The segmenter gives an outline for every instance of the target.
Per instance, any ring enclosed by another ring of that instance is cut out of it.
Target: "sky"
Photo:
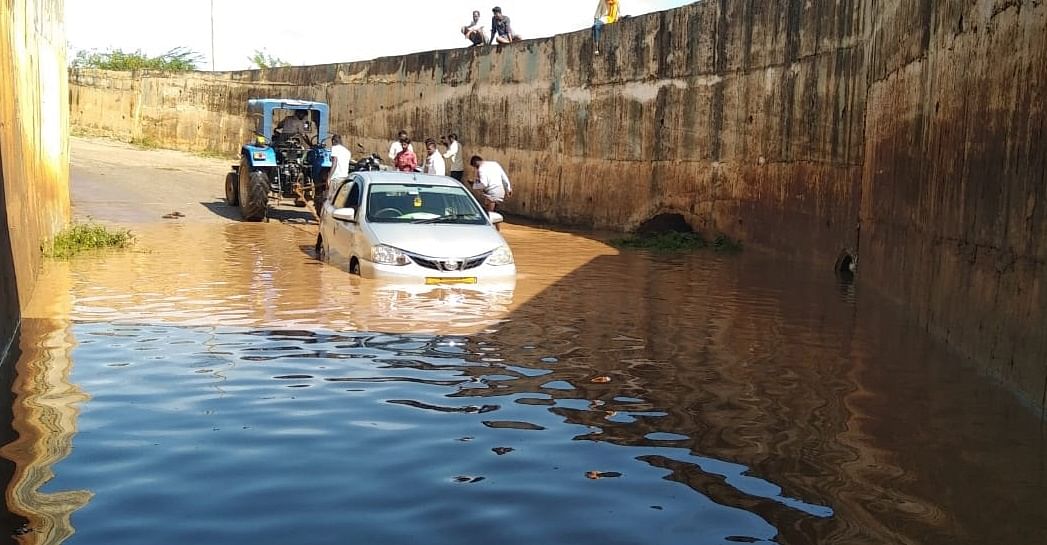
[[[510,17],[514,31],[528,39],[589,28],[598,0],[437,0],[430,2],[415,0],[183,0],[160,2],[154,0],[65,0],[66,31],[71,59],[76,50],[139,49],[152,56],[182,45],[202,54],[201,69],[211,70],[211,5],[214,13],[214,68],[220,71],[252,68],[248,58],[257,49],[296,65],[344,62],[469,45],[458,30],[471,20],[471,11],[479,10],[489,32],[491,8],[497,5]],[[633,16],[685,5],[695,0],[621,0],[621,14]]]

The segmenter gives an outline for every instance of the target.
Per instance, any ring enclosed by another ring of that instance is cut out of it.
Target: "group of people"
[[[511,43],[522,39],[511,29],[510,18],[503,13],[500,7],[495,6],[492,10],[491,33],[489,42],[485,28],[480,21],[481,15],[479,11],[473,11],[471,22],[461,28],[462,34],[475,46],[498,43],[503,44]]]
[[[441,138],[440,144],[447,150],[442,153],[438,149],[436,140],[430,137],[425,140],[426,153],[421,167],[407,131],[400,130],[390,146],[389,157],[396,170],[404,172],[416,172],[420,170],[424,173],[443,176],[448,175],[456,180],[465,184],[464,156],[457,134],[453,133]],[[480,155],[473,155],[468,163],[476,172],[476,177],[467,185],[479,198],[487,211],[493,211],[512,195],[511,180],[498,162],[485,160]],[[448,161],[451,167],[448,171]]]
[[[489,41],[485,28],[481,22],[481,13],[473,10],[471,22],[461,28],[461,33],[475,46],[498,43],[507,44],[521,39],[511,28],[509,16],[504,15],[500,7],[494,7],[492,11],[491,32]],[[592,30],[594,45],[594,54],[600,55],[600,40],[602,32],[604,26],[619,21],[619,0],[598,0]]]

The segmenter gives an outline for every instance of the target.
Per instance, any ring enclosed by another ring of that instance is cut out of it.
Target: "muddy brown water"
[[[709,252],[673,256],[617,251],[596,237],[513,225],[505,231],[521,269],[516,286],[480,293],[457,289],[418,290],[360,280],[313,259],[311,226],[226,223],[143,226],[136,248],[48,264],[26,317],[17,361],[4,367],[5,422],[6,529],[17,543],[124,544],[245,543],[255,544],[544,543],[584,544],[879,543],[886,544],[1047,543],[1047,445],[1038,416],[944,350],[872,294],[825,273],[748,252],[728,257]]]

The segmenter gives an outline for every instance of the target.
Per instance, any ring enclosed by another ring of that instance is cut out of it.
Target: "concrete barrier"
[[[62,0],[10,0],[0,4],[0,153],[0,361],[17,331],[22,309],[31,295],[41,264],[41,242],[65,226],[70,214],[68,183],[68,86]]]

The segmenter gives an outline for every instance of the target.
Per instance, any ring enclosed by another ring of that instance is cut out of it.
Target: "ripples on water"
[[[676,258],[618,253],[591,239],[524,228],[508,230],[522,273],[517,286],[485,293],[451,290],[421,292],[360,281],[311,259],[309,231],[281,225],[230,225],[206,236],[191,228],[146,232],[138,251],[56,265],[45,275],[22,336],[23,355],[13,378],[13,434],[2,454],[14,464],[7,505],[22,543],[140,544],[229,543],[603,543],[646,544],[811,543],[1043,543],[1047,528],[1043,440],[1035,417],[846,284],[751,254],[721,259],[711,252]]]

